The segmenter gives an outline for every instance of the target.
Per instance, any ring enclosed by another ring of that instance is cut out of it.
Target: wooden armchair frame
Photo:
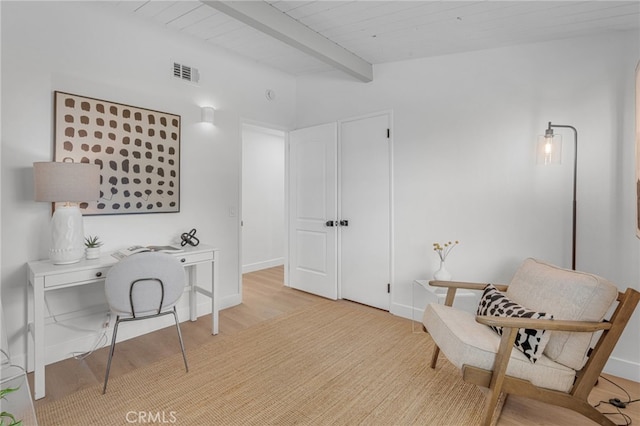
[[[588,403],[588,397],[640,299],[640,293],[629,287],[624,293],[618,293],[617,300],[618,304],[609,321],[597,322],[531,319],[527,318],[509,318],[489,316],[476,316],[476,321],[487,326],[503,327],[503,332],[492,371],[466,365],[462,369],[462,375],[465,382],[488,388],[489,390],[484,409],[483,426],[495,425],[499,417],[502,407],[508,395],[513,394],[574,410],[603,426],[616,426],[613,422]],[[553,331],[588,332],[603,331],[590,355],[587,362],[581,370],[577,371],[576,380],[570,392],[566,393],[538,387],[525,380],[505,375],[518,328],[543,329]],[[452,306],[457,289],[483,290],[487,284],[461,282],[439,281],[430,281],[429,285],[448,288],[445,305]],[[439,350],[436,344],[431,361],[431,368],[436,368]],[[494,285],[501,291],[506,291],[508,285]]]

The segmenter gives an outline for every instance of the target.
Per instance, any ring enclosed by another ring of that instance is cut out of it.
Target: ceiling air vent
[[[173,76],[182,80],[183,80],[195,83],[199,82],[199,73],[197,69],[192,67],[175,62],[173,62]]]

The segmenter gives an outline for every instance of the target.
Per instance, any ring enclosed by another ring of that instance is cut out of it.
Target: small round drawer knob
[[[96,277],[101,277],[102,276],[102,272],[97,272],[96,275]]]
[[[187,261],[186,260],[185,258],[181,258],[180,261],[181,262],[183,263]]]

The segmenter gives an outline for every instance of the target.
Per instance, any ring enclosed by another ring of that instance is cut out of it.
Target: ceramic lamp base
[[[49,253],[52,263],[57,264],[69,264],[79,262],[84,256],[84,237],[83,220],[81,212],[77,205],[66,205],[62,206],[57,206],[51,220],[51,248]]]

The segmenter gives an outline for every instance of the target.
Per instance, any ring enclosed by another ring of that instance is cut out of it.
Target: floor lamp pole
[[[578,134],[576,128],[572,126],[568,125],[561,125],[553,124],[550,122],[548,123],[549,128],[568,128],[574,131],[574,158],[573,181],[573,201],[572,224],[572,269],[575,270],[576,268],[576,233],[577,211],[577,158]]]

